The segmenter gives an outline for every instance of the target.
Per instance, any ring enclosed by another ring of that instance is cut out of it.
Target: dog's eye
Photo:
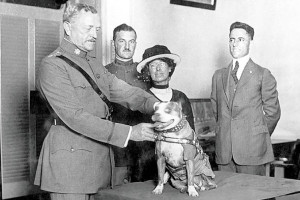
[[[165,109],[165,113],[171,113],[171,109],[167,108]]]

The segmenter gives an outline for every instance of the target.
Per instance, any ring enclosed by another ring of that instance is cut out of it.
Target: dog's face
[[[174,127],[181,121],[182,117],[182,108],[180,103],[174,102],[161,102],[155,107],[155,111],[153,117],[152,115],[152,120],[154,121],[156,125],[156,129],[162,131],[160,130],[165,130]]]

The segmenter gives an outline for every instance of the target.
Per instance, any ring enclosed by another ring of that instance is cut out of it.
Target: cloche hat
[[[145,66],[147,63],[158,58],[168,58],[173,60],[175,64],[178,64],[180,62],[180,58],[178,55],[171,53],[169,49],[165,46],[161,45],[156,45],[152,47],[147,49],[146,49],[142,57],[143,57],[143,59],[137,66],[137,70],[140,74],[141,72],[141,71]]]

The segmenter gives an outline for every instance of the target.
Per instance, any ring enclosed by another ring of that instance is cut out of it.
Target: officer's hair
[[[253,40],[254,36],[254,29],[249,25],[245,23],[239,22],[233,22],[235,23],[231,24],[230,29],[230,33],[233,29],[237,28],[240,28],[245,30],[250,36],[251,40]]]
[[[117,32],[124,31],[132,31],[134,32],[136,37],[137,37],[136,31],[130,26],[124,23],[116,27],[115,28],[113,31],[113,39],[115,42]]]
[[[68,1],[64,11],[63,18],[63,22],[72,22],[74,19],[82,9],[83,10],[86,12],[90,12],[94,14],[98,13],[97,12],[97,10],[92,6],[86,4],[80,3],[78,3],[74,4],[69,2],[71,1]]]

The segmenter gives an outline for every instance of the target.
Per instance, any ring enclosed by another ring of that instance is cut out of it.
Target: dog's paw
[[[156,188],[151,192],[154,194],[159,195],[157,194],[162,194],[163,188],[163,184],[161,185],[157,185]]]
[[[163,184],[166,184],[170,177],[170,174],[167,172],[165,172],[163,179]]]
[[[217,188],[217,185],[215,184],[209,184],[205,186],[205,190],[211,190]]]
[[[188,186],[188,195],[191,196],[195,197],[199,195],[194,186]]]

